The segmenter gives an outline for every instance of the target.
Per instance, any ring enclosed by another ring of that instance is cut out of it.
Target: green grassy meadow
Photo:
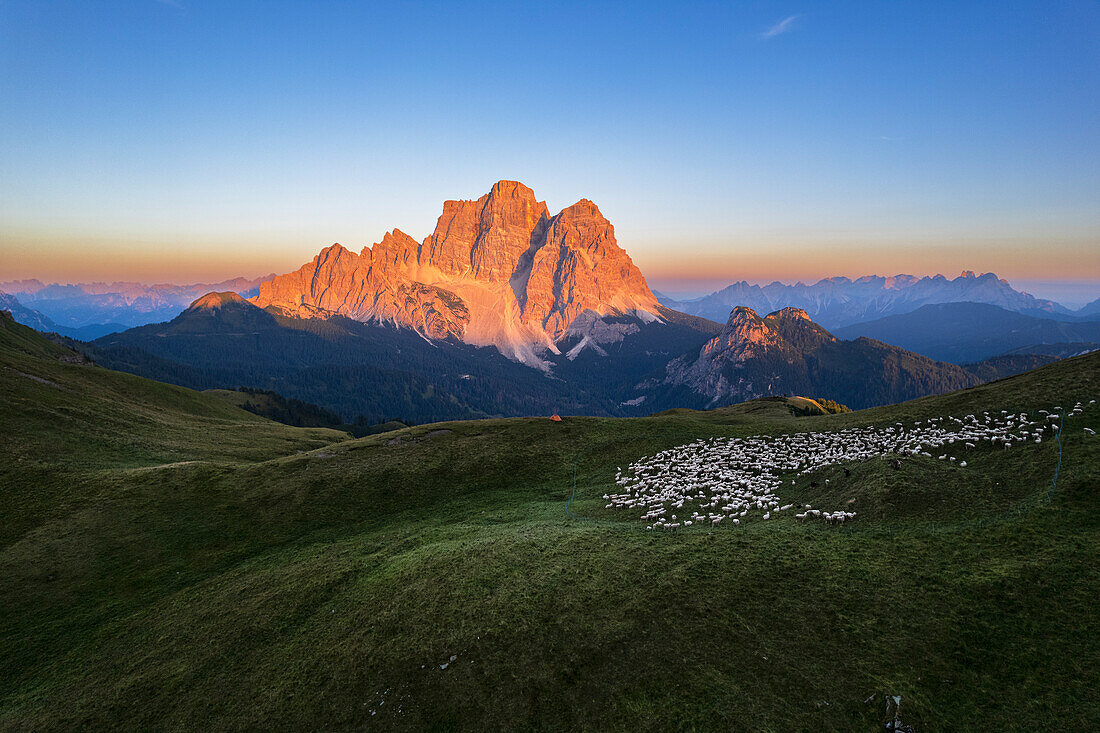
[[[786,400],[763,400],[707,412],[679,410],[645,418],[501,419],[424,425],[353,440],[338,431],[287,427],[243,411],[221,398],[61,359],[69,353],[0,318],[0,729],[16,731],[95,729],[719,730],[750,731],[883,730],[885,695],[902,695],[901,720],[919,730],[1088,730],[1100,725],[1100,568],[1100,435],[1100,405],[1067,422],[1057,491],[1049,492],[1060,450],[1054,440],[1004,451],[979,447],[963,468],[930,459],[876,460],[827,469],[828,488],[801,479],[779,496],[823,506],[853,506],[859,516],[843,527],[781,519],[653,533],[628,512],[603,508],[617,465],[697,438],[834,429],[988,410],[1039,410],[1100,398],[1100,353],[959,392],[854,413],[795,417]]]

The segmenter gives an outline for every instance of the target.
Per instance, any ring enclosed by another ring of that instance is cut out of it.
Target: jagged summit
[[[976,383],[976,377],[959,366],[935,361],[871,339],[843,341],[810,319],[805,309],[790,307],[781,309],[761,318],[752,308],[740,306],[733,309],[723,331],[704,344],[697,353],[690,353],[673,360],[667,366],[665,384],[688,389],[711,400],[710,405],[727,404],[765,395],[834,393],[843,403],[864,407],[888,401],[897,393],[905,398],[969,386]]]
[[[788,307],[770,313],[762,319],[755,310],[747,306],[737,306],[731,312],[726,324],[731,325],[755,320],[760,321],[791,322],[804,321],[812,323],[812,320],[807,312],[802,308]]]
[[[795,307],[787,307],[769,314],[768,318],[775,317],[781,319],[803,320],[810,321],[811,319],[809,315],[804,309]]]
[[[299,270],[264,283],[252,303],[304,317],[325,317],[336,313],[362,321],[386,322],[413,329],[431,339],[453,338],[475,345],[493,345],[510,358],[545,367],[544,355],[560,353],[556,343],[571,337],[585,337],[591,346],[622,338],[629,323],[597,328],[596,321],[606,316],[629,316],[644,322],[661,320],[660,307],[640,271],[616,241],[613,227],[594,203],[584,198],[553,216],[530,188],[516,181],[501,180],[477,200],[446,200],[434,231],[420,243],[396,228],[380,241],[356,255],[339,244],[330,245]]]
[[[824,278],[812,284],[775,282],[762,286],[740,281],[696,300],[680,302],[667,298],[663,300],[664,305],[677,310],[715,320],[724,320],[733,306],[750,306],[760,313],[772,312],[784,307],[797,307],[805,310],[811,318],[829,328],[837,328],[890,315],[907,313],[927,304],[958,302],[986,303],[1023,313],[1071,314],[1069,310],[1051,301],[1037,299],[1025,292],[1017,291],[994,273],[977,273],[967,270],[952,280],[942,274],[920,277],[904,274],[890,276],[866,275],[853,279],[842,277]]]
[[[810,346],[837,340],[834,336],[810,319],[805,310],[798,308],[786,308],[773,312],[762,318],[753,309],[746,306],[738,306],[732,310],[725,328],[705,345],[701,353],[703,361],[718,359],[739,362],[770,352],[787,349],[804,350]]]
[[[746,322],[761,319],[755,310],[747,306],[737,306],[731,310],[729,317],[727,320],[727,325],[734,325]]]

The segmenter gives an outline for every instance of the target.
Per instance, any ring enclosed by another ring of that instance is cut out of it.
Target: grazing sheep
[[[614,474],[620,492],[603,495],[607,507],[640,510],[648,528],[667,530],[708,521],[715,527],[728,517],[735,526],[751,512],[759,512],[763,519],[773,519],[773,513],[793,508],[795,504],[782,502],[777,494],[783,486],[797,483],[789,475],[807,475],[826,467],[890,455],[933,457],[931,450],[951,447],[937,458],[966,468],[967,462],[950,453],[978,449],[983,445],[1003,445],[1006,451],[1015,444],[1041,443],[1043,428],[1058,432],[1060,415],[1040,410],[1035,420],[1026,413],[1010,413],[1005,409],[998,418],[987,412],[958,418],[951,416],[924,419],[907,428],[899,422],[887,427],[848,428],[834,432],[815,432],[727,439],[702,439],[642,458]],[[819,517],[830,523],[841,523],[855,516],[855,512],[823,512],[805,504],[797,519]],[[678,521],[674,513],[666,520],[670,509],[692,512],[689,519]],[[1077,402],[1073,412],[1081,415],[1085,406]],[[810,480],[809,488],[819,488],[818,480]],[[1092,428],[1083,428],[1089,435],[1096,435]],[[895,457],[895,468],[900,468],[900,461]],[[1039,424],[1045,415],[1046,426]],[[846,477],[852,473],[843,467]]]

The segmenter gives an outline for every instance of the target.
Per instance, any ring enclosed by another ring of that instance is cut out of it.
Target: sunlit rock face
[[[797,309],[787,309],[762,318],[751,308],[740,306],[733,309],[723,331],[706,343],[695,357],[686,355],[671,362],[667,368],[669,383],[688,386],[701,394],[727,396],[731,399],[748,399],[770,392],[770,387],[759,384],[759,376],[752,373],[751,365],[760,362],[787,364],[801,358],[804,353],[788,343],[786,336],[807,338],[818,327],[809,320],[804,311]],[[826,338],[833,338],[824,331]]]
[[[841,340],[811,320],[805,309],[787,307],[762,317],[749,307],[739,306],[733,309],[724,328],[697,351],[671,360],[666,367],[666,385],[685,387],[711,400],[710,405],[730,404],[768,395],[826,395],[850,405],[865,407],[972,386],[978,381],[974,374],[956,365],[939,362],[872,339]]]
[[[433,266],[446,276],[455,277],[471,276],[475,279],[489,283],[505,283],[514,275],[520,259],[541,237],[549,216],[545,202],[537,202],[533,190],[517,182],[500,180],[488,194],[475,201],[447,201],[433,234],[425,240],[422,250],[422,262]]]
[[[740,306],[732,311],[723,331],[704,345],[693,368],[697,372],[711,371],[710,363],[739,363],[776,353],[783,359],[792,360],[824,343],[835,342],[836,338],[812,321],[804,310],[796,308],[786,308],[762,318],[751,308]]]
[[[585,199],[551,217],[544,202],[537,201],[531,189],[515,181],[501,181],[477,201],[446,201],[434,232],[420,244],[398,229],[386,234],[382,241],[356,254],[335,243],[298,270],[263,283],[252,302],[261,307],[275,307],[299,317],[326,317],[335,313],[359,320],[384,322],[413,329],[430,339],[454,338],[476,345],[495,345],[505,356],[542,367],[546,353],[558,353],[556,342],[582,329],[596,352],[601,338],[621,340],[624,328],[594,328],[593,321],[608,315],[631,316],[645,322],[659,319],[659,306],[641,273],[615,239],[614,229],[595,204]]]

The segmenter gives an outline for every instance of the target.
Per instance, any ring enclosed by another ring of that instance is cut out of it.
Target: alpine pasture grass
[[[789,517],[648,533],[636,516],[603,507],[618,465],[699,438],[827,430],[997,409],[1028,410],[1100,396],[1100,359],[1093,354],[962,392],[856,413],[796,418],[783,400],[766,400],[709,412],[678,411],[642,419],[504,419],[422,426],[351,441],[332,431],[297,429],[271,423],[206,396],[87,366],[63,364],[9,345],[0,349],[4,443],[0,452],[0,728],[410,729],[872,730],[884,723],[884,695],[902,695],[901,719],[919,730],[970,729],[1023,730],[1085,728],[1098,721],[1098,531],[1100,443],[1082,427],[1100,428],[1100,409],[1067,421],[1058,490],[1047,494],[1058,454],[1055,440],[999,452],[978,450],[965,469],[921,457],[857,462],[816,487],[804,476],[779,496],[817,506],[854,500],[858,517],[841,528]],[[65,391],[11,375],[12,368],[49,379]]]

